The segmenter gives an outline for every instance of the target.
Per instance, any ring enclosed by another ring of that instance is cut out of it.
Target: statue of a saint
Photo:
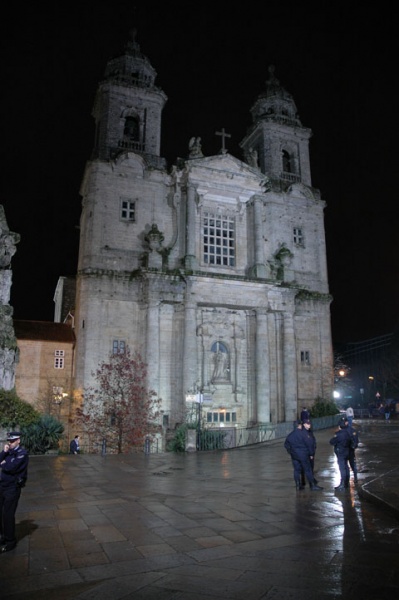
[[[192,137],[189,142],[189,158],[192,158],[203,157],[202,149],[201,144],[201,138],[199,137]]]
[[[224,380],[228,379],[228,356],[227,352],[222,351],[219,349],[213,353],[213,367],[212,381],[220,380]]]

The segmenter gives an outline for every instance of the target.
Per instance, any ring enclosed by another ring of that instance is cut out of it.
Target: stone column
[[[147,313],[147,333],[146,356],[148,375],[148,380],[149,388],[154,390],[159,395],[159,378],[160,356],[160,322],[159,313],[160,303],[158,299],[150,298]]]
[[[187,303],[185,306],[184,329],[183,350],[183,395],[187,394],[189,390],[193,390],[193,386],[197,383],[198,375],[197,337],[196,330],[196,305],[193,303]]]
[[[16,251],[16,245],[20,240],[19,234],[14,233],[9,230],[3,206],[0,204],[0,388],[9,391],[13,389],[15,385],[15,365],[18,355],[17,341],[15,335],[13,323],[13,309],[9,304],[12,281],[11,260]]]
[[[258,423],[270,423],[270,360],[268,340],[267,321],[267,313],[266,309],[256,309],[256,332],[255,349],[256,379],[257,418]]]
[[[284,320],[283,325],[284,366],[283,370],[284,376],[284,395],[285,421],[294,421],[297,417],[297,358],[296,354],[297,352],[295,338],[293,314],[284,311],[283,316]]]
[[[254,197],[253,201],[254,221],[253,225],[254,237],[254,264],[251,271],[253,276],[257,278],[266,278],[269,273],[265,263],[263,231],[263,220],[262,211],[263,203],[262,199],[258,197]]]
[[[268,319],[269,344],[270,354],[270,371],[271,375],[270,394],[271,400],[270,400],[271,422],[277,423],[285,420],[284,397],[284,375],[283,368],[284,364],[283,351],[283,318],[281,312],[268,312]]]
[[[196,254],[196,205],[195,201],[196,193],[194,186],[189,186],[187,190],[186,231],[185,269],[195,270],[198,265]]]

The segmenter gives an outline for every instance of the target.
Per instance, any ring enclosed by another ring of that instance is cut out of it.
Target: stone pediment
[[[208,157],[203,157],[196,159],[190,159],[186,164],[186,169],[187,183],[195,186],[198,194],[204,197],[210,197],[239,198],[243,201],[247,201],[256,194],[260,194],[268,189],[268,179],[259,169],[251,167],[246,163],[234,157],[227,153]]]

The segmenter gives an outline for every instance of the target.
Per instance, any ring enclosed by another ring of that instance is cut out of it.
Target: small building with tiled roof
[[[18,348],[18,360],[15,371],[15,386],[18,396],[31,404],[42,413],[51,414],[59,419],[64,425],[67,436],[70,407],[72,396],[72,383],[75,342],[75,335],[71,324],[41,321],[14,320],[14,327]]]

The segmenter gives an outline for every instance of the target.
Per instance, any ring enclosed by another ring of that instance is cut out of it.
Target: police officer
[[[338,464],[341,478],[340,484],[334,489],[337,491],[343,491],[349,487],[349,481],[350,473],[348,459],[349,461],[349,451],[351,444],[351,437],[344,417],[339,421],[339,428],[332,439],[331,438],[329,443],[334,446],[334,451],[337,457]]]
[[[317,445],[316,439],[313,432],[311,427],[311,423],[310,419],[303,419],[303,425],[304,435],[308,436],[311,446],[311,454],[309,458],[311,463],[312,472],[314,475],[315,456]],[[318,482],[314,476],[314,483],[317,484]]]
[[[311,463],[310,456],[313,456],[313,445],[306,431],[301,428],[297,427],[285,438],[284,446],[291,457],[294,470],[294,479],[297,490],[303,490],[304,486],[301,481],[301,475],[302,469],[309,482],[310,487],[312,491],[318,491],[324,489],[315,483]]]
[[[358,484],[358,473],[355,452],[358,446],[360,440],[359,438],[358,431],[354,428],[352,424],[350,424],[348,419],[346,416],[345,420],[348,430],[351,436],[351,444],[349,450],[349,464],[354,476],[354,482]]]
[[[15,515],[21,492],[21,488],[24,487],[27,477],[27,473],[29,458],[27,451],[19,445],[21,436],[20,432],[14,431],[7,434],[7,442],[4,446],[4,450],[0,452],[0,465],[1,469],[0,484],[0,552],[6,552],[12,550],[17,544],[15,533]]]

